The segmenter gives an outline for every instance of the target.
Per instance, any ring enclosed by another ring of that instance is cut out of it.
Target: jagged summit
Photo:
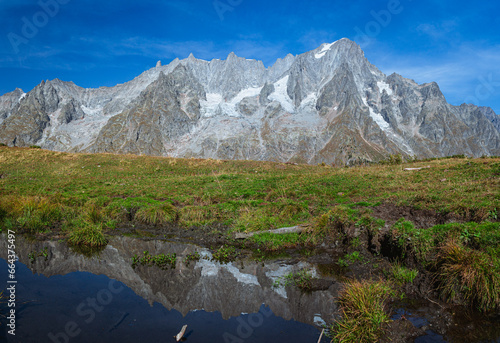
[[[368,61],[359,45],[346,38],[334,42],[321,44],[317,49],[295,56],[290,53],[266,68],[262,61],[240,57],[232,51],[225,60],[217,59],[206,61],[195,58],[193,54],[182,60],[176,58],[167,65],[158,64],[132,80],[116,86],[86,89],[62,80],[43,81],[26,95],[20,88],[0,97],[0,142],[10,145],[23,146],[36,144],[48,149],[70,151],[108,152],[230,159],[246,159],[319,163],[354,163],[379,159],[394,153],[424,157],[464,154],[473,156],[500,155],[500,121],[492,110],[469,105],[453,106],[447,103],[437,84],[433,82],[420,85],[395,73],[387,76]]]

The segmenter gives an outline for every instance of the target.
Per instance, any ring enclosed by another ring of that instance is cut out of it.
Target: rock
[[[72,83],[58,80],[43,82],[27,94],[17,90],[0,97],[0,136],[3,143],[20,146],[36,145],[55,150],[127,153],[225,159],[245,159],[318,164],[352,165],[385,159],[389,153],[424,158],[464,154],[469,156],[500,155],[500,119],[491,109],[469,105],[453,106],[448,104],[436,83],[418,84],[397,74],[386,76],[366,59],[360,47],[347,38],[330,44],[323,44],[318,49],[296,56],[290,54],[267,69],[261,61],[245,59],[231,52],[225,60],[199,61],[192,54],[185,60],[176,59],[166,66],[157,65],[129,82],[109,88],[84,89]]]

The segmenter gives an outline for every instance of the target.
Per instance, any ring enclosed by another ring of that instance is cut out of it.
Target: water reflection
[[[317,340],[320,332],[311,325],[331,321],[336,309],[333,297],[338,285],[334,282],[325,290],[304,294],[292,287],[276,289],[272,287],[275,280],[291,272],[305,268],[315,272],[314,266],[303,262],[291,265],[274,262],[263,264],[252,261],[246,261],[224,265],[204,259],[187,265],[182,261],[183,257],[196,251],[209,258],[211,254],[205,249],[192,245],[159,241],[143,241],[126,237],[114,238],[99,255],[90,258],[74,252],[63,243],[55,242],[29,242],[18,236],[16,248],[19,259],[17,274],[19,282],[18,294],[19,304],[17,333],[25,333],[21,340],[9,340],[13,342],[67,342],[111,342],[120,337],[119,341],[138,341],[153,342],[166,340],[179,331],[183,324],[188,324],[188,337],[190,341],[216,342],[279,341],[296,342]],[[131,262],[133,254],[141,255],[145,251],[149,251],[152,255],[172,253],[178,254],[176,269],[164,270],[154,267],[138,266],[132,269]],[[2,279],[6,279],[6,263],[2,260],[0,272]],[[47,257],[37,255],[46,248]]]

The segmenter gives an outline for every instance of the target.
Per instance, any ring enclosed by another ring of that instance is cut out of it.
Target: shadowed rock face
[[[195,125],[200,117],[200,98],[205,98],[205,93],[202,86],[195,80],[187,69],[181,65],[168,75],[161,73],[158,79],[145,89],[135,101],[131,104],[129,109],[111,118],[102,129],[95,142],[89,150],[93,152],[112,152],[157,155],[162,155],[166,154],[165,144],[188,133],[191,127]]]
[[[471,105],[452,106],[448,104],[436,83],[418,84],[397,74],[387,76],[368,62],[359,46],[347,38],[297,56],[288,55],[267,69],[260,61],[244,59],[231,53],[226,60],[202,61],[191,55],[185,60],[175,60],[166,66],[158,65],[129,82],[109,88],[83,89],[71,83],[58,80],[43,82],[25,96],[20,89],[0,97],[0,141],[9,145],[22,146],[36,144],[49,149],[67,151],[112,152],[187,157],[289,161],[312,163],[354,163],[377,160],[394,153],[427,157],[467,154],[472,156],[500,155],[500,120],[492,110]]]
[[[212,257],[208,250],[192,245],[159,241],[143,241],[125,237],[114,238],[98,257],[88,258],[71,251],[65,244],[57,242],[41,242],[31,243],[18,236],[16,243],[16,252],[21,262],[29,266],[33,272],[47,276],[62,275],[77,271],[85,271],[98,275],[102,274],[122,282],[151,304],[158,302],[168,309],[175,309],[185,316],[188,312],[202,308],[208,312],[219,311],[224,319],[237,316],[243,313],[256,313],[264,302],[274,314],[287,320],[292,319],[313,325],[317,316],[330,323],[338,313],[334,299],[340,287],[338,283],[330,281],[330,286],[325,290],[304,294],[294,287],[289,286],[276,289],[272,287],[275,280],[289,273],[305,268],[315,273],[315,267],[304,262],[293,265],[271,262],[264,265],[253,261],[241,261],[222,265],[205,259],[187,265],[183,260],[186,255],[198,251],[203,256]],[[134,269],[131,265],[133,255],[142,255],[147,249],[152,255],[173,253],[177,253],[177,264],[175,269],[163,270],[156,267],[138,266]],[[41,251],[47,246],[48,258],[38,257],[32,264],[28,256],[32,251]],[[7,251],[7,239],[3,239],[0,243],[4,259]]]

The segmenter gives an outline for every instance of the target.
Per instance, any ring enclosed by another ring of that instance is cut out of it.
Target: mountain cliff
[[[259,61],[242,58],[232,53],[224,60],[203,61],[191,55],[185,60],[176,59],[166,66],[159,64],[129,82],[108,88],[86,89],[58,80],[43,82],[26,94],[18,89],[0,97],[0,141],[11,146],[39,145],[44,148],[62,151],[107,152],[205,158],[266,160],[287,162],[351,164],[382,159],[388,154],[400,153],[407,156],[434,157],[461,154],[473,156],[500,155],[500,121],[492,109],[470,105],[453,106],[448,103],[436,83],[418,84],[397,74],[387,76],[370,63],[359,46],[348,39],[342,39],[297,56],[289,55],[267,68]]]

